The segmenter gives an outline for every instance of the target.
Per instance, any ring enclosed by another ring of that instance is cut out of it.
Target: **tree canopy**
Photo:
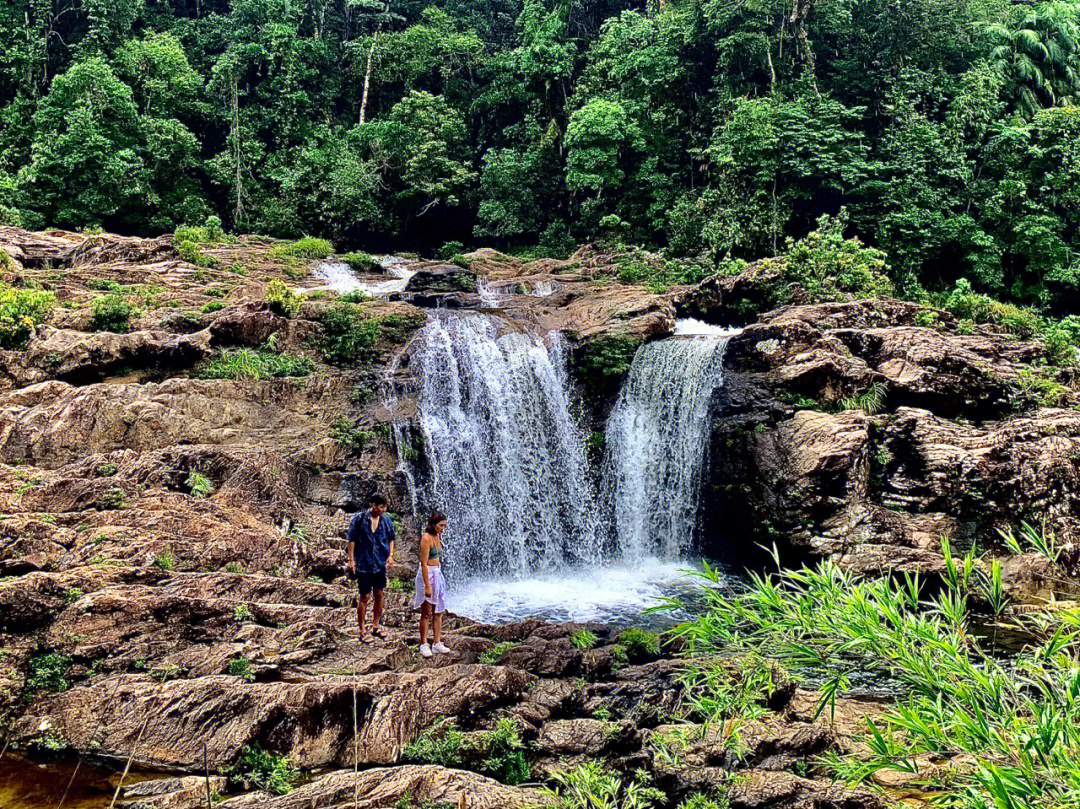
[[[310,234],[369,249],[433,249],[446,241],[559,251],[602,234],[709,263],[773,255],[814,230],[820,217],[844,215],[846,235],[885,253],[892,287],[908,295],[949,288],[962,277],[981,291],[1055,311],[1080,295],[1080,2],[1009,0],[433,0],[9,0],[0,11],[0,219],[33,227],[101,228],[149,235],[218,214],[231,229],[288,237]]]

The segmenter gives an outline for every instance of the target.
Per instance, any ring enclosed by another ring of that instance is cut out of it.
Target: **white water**
[[[695,546],[702,474],[706,459],[711,401],[723,380],[722,359],[731,331],[702,329],[705,324],[683,322],[683,334],[697,334],[691,337],[677,336],[640,347],[606,426],[606,456],[604,464],[604,491],[607,514],[624,558],[639,558],[654,555],[664,559],[686,558]]]
[[[381,281],[366,281],[359,279],[348,265],[337,261],[323,261],[315,271],[316,277],[324,281],[324,285],[314,289],[331,290],[343,294],[359,290],[376,297],[383,297],[403,290],[416,271],[409,269],[409,261],[395,256],[383,256],[378,259],[380,264],[391,278]]]
[[[592,496],[587,480],[584,437],[573,419],[561,343],[555,340],[550,346],[537,337],[512,332],[499,337],[495,320],[485,316],[442,313],[431,319],[420,335],[420,348],[413,360],[419,371],[419,422],[425,437],[430,473],[426,502],[450,516],[446,539],[449,573],[458,579],[524,579],[579,564],[595,564],[600,558]]]

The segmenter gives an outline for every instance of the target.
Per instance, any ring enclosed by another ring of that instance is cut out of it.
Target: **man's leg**
[[[384,597],[384,589],[373,589],[373,609],[372,628],[373,632],[377,632],[380,628],[383,611]]]
[[[359,634],[362,638],[366,634],[365,629],[365,620],[370,591],[360,595],[358,601],[358,622]]]

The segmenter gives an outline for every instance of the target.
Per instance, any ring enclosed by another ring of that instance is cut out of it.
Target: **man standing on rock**
[[[387,500],[377,493],[371,497],[369,509],[353,516],[347,531],[347,555],[349,572],[356,576],[359,594],[358,607],[358,625],[361,642],[371,644],[375,637],[386,638],[388,633],[380,626],[383,610],[384,591],[387,584],[387,570],[392,563],[395,538],[395,529],[391,518],[386,516]],[[369,596],[373,591],[374,595],[371,635],[365,631],[366,612]]]

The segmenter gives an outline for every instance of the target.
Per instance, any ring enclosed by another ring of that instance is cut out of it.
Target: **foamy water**
[[[467,581],[455,587],[451,581],[450,610],[478,621],[497,623],[536,618],[551,621],[598,621],[618,626],[642,623],[641,611],[658,605],[665,596],[692,594],[696,583],[683,573],[692,563],[649,559],[634,565],[615,565],[586,568],[568,568],[519,580],[492,578]],[[653,618],[653,622],[669,622],[672,616]]]
[[[378,258],[379,263],[390,277],[380,281],[365,281],[358,277],[347,264],[336,261],[323,261],[314,273],[315,277],[325,282],[322,286],[301,291],[330,290],[343,294],[355,291],[361,291],[376,297],[382,297],[403,290],[416,271],[409,269],[408,261],[397,256],[383,256]]]
[[[741,329],[725,327],[707,323],[695,318],[684,318],[675,320],[674,336],[698,336],[721,337],[729,337],[739,333]]]

